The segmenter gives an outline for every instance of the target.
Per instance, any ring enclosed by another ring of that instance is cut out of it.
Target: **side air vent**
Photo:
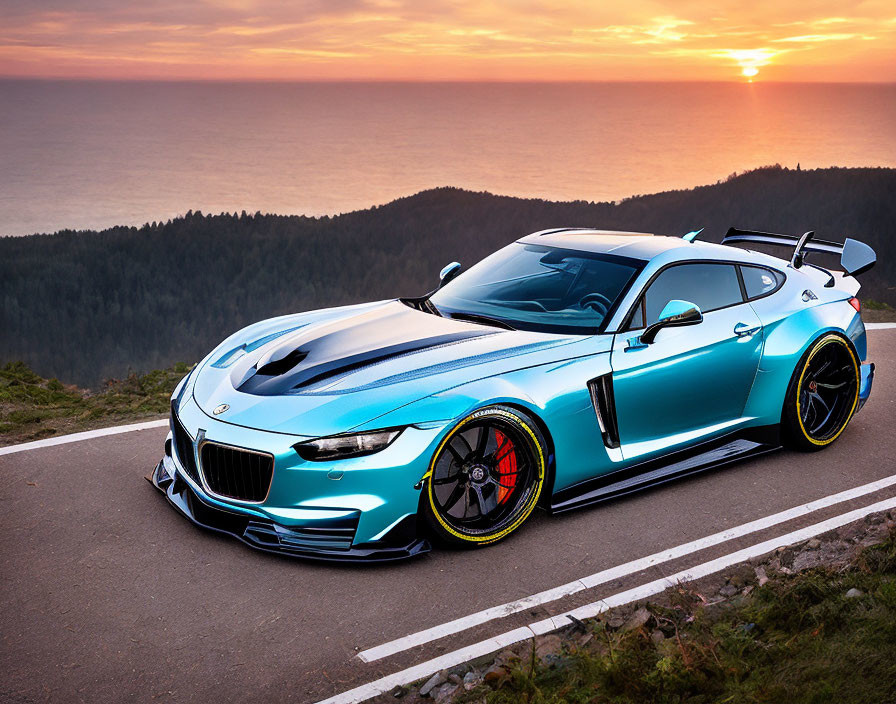
[[[612,380],[612,376],[608,374],[589,381],[588,385],[601,433],[605,446],[609,448],[619,448],[619,439]]]
[[[172,409],[170,423],[173,439],[174,451],[176,456],[187,475],[198,484],[200,481],[195,461],[194,444],[193,439],[186,430],[179,420],[172,404]]]

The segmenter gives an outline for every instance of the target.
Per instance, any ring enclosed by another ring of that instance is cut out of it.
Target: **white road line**
[[[607,598],[531,624],[529,628],[537,635],[549,632],[569,625],[572,621],[570,617],[581,619],[591,618],[610,608],[640,600],[660,593],[666,589],[679,583],[693,581],[773,551],[780,546],[798,543],[820,534],[861,519],[868,514],[885,511],[896,507],[896,497],[891,497],[871,505],[842,514],[793,532],[755,544],[751,546],[648,583],[616,594]]]
[[[4,447],[0,447],[0,455],[4,455],[86,440],[105,436],[166,426],[170,423],[167,419],[156,420],[133,424],[88,431]]]
[[[480,611],[388,642],[358,653],[358,657],[365,662],[372,662],[409,649],[542,604],[548,603],[613,580],[748,534],[756,532],[824,508],[868,494],[896,484],[896,474],[882,479],[832,495],[759,519],[638,559],[593,574],[563,585],[514,601]]]
[[[865,326],[866,330],[872,330],[891,329],[896,328],[896,323],[866,323]]]
[[[869,514],[896,508],[896,496],[862,508],[857,509],[781,536],[743,549],[620,593],[557,616],[506,632],[497,636],[448,653],[318,702],[318,704],[357,704],[401,686],[415,682],[439,671],[500,650],[514,643],[570,625],[569,616],[581,619],[593,617],[610,608],[653,596],[680,582],[694,580],[720,571],[731,566],[771,552],[778,547],[799,542],[860,519]]]

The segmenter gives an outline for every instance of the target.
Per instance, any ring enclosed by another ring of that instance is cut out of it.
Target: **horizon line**
[[[764,84],[783,85],[874,85],[887,86],[896,85],[896,80],[865,80],[843,81],[808,80],[778,80],[768,79],[758,80],[732,79],[537,79],[473,79],[331,78],[187,78],[116,77],[96,76],[50,76],[6,75],[0,74],[0,81],[127,83],[198,83],[221,84],[376,84],[393,85],[398,84],[417,85],[440,84],[477,85],[499,84],[516,85],[586,85],[609,84],[699,84],[756,86]]]

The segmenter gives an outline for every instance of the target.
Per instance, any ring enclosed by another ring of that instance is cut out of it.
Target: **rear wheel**
[[[829,334],[816,341],[802,357],[791,381],[782,415],[782,428],[785,442],[796,449],[807,451],[819,450],[833,443],[842,433],[857,407],[860,379],[859,364],[855,353],[849,343],[839,335]]]
[[[503,539],[519,527],[527,518],[537,503],[544,484],[546,465],[543,440],[535,424],[515,409],[495,407],[477,411],[460,422],[441,443],[432,460],[423,503],[423,515],[434,533],[443,543],[465,546],[485,545]]]

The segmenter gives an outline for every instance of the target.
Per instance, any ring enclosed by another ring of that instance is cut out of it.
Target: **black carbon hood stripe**
[[[311,341],[292,351],[280,361],[264,365],[240,384],[237,388],[240,392],[264,396],[282,395],[299,390],[304,387],[320,383],[347,373],[401,356],[473,339],[499,334],[493,331],[468,330],[442,334],[381,347],[333,360],[316,364],[302,364],[308,356],[313,357],[315,341]]]

